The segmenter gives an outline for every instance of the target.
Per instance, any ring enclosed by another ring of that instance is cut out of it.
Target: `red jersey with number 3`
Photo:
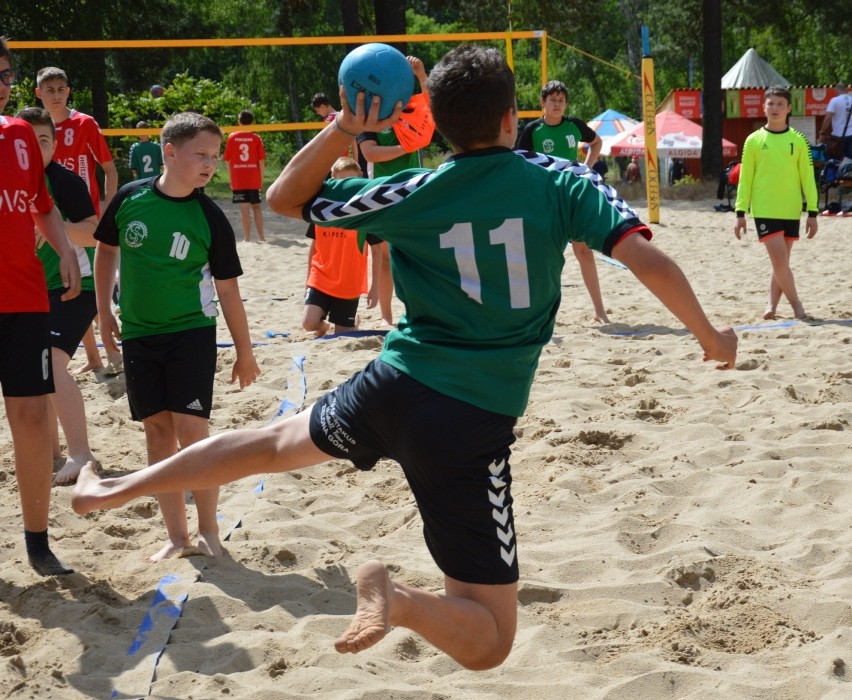
[[[262,139],[254,132],[237,132],[229,134],[224,153],[224,159],[228,164],[230,179],[230,187],[232,191],[247,190],[258,190],[262,187],[259,162],[265,159],[265,149]]]
[[[0,313],[47,312],[49,308],[44,270],[35,253],[34,223],[30,212],[49,212],[54,204],[48,192],[40,148],[30,124],[22,120],[0,115]]]
[[[53,159],[65,167],[79,175],[86,183],[97,214],[100,215],[100,193],[96,175],[97,164],[110,163],[113,159],[100,128],[96,121],[89,115],[72,110],[70,116],[56,125],[56,136],[57,144]]]

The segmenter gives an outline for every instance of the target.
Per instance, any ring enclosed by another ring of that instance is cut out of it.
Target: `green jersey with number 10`
[[[532,153],[493,148],[454,156],[435,171],[408,170],[389,177],[370,180],[355,178],[327,182],[317,197],[305,207],[305,218],[319,225],[334,225],[376,235],[390,244],[393,275],[397,293],[406,308],[397,328],[388,334],[380,358],[435,390],[496,413],[520,417],[525,409],[541,350],[551,337],[561,296],[561,276],[566,245],[575,239],[607,254],[622,237],[638,231],[650,239],[651,233],[624,201],[585,166]]]
[[[200,189],[183,198],[168,197],[156,188],[156,179],[134,181],[119,189],[98,225],[95,235],[97,240],[120,249],[120,296],[122,337],[126,339],[182,331],[216,324],[217,309],[213,279],[230,279],[242,274],[233,230],[224,213]]]

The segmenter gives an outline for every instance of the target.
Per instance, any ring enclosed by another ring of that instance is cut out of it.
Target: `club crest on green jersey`
[[[131,248],[139,248],[148,234],[146,225],[140,221],[134,221],[129,223],[125,229],[125,243]]]

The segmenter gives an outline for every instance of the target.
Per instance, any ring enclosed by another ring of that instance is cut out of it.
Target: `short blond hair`
[[[362,171],[358,163],[353,158],[346,156],[338,158],[331,167],[331,172],[333,176],[343,172],[347,172],[351,171],[359,176],[362,176]]]

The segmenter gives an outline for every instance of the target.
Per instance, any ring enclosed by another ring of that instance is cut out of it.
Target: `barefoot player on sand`
[[[707,360],[716,360],[720,369],[734,366],[737,338],[730,329],[716,330],[709,322],[679,267],[649,242],[651,232],[627,205],[584,166],[531,153],[513,153],[517,130],[514,77],[501,55],[494,49],[462,46],[445,55],[428,78],[431,104],[438,130],[454,147],[455,155],[437,170],[408,170],[385,178],[325,180],[330,167],[346,144],[363,131],[380,131],[400,115],[400,104],[388,120],[378,120],[378,103],[348,105],[341,89],[342,112],[288,164],[266,194],[270,207],[283,215],[372,233],[390,243],[396,286],[406,309],[397,329],[388,333],[381,356],[304,412],[266,428],[231,431],[195,444],[159,464],[120,478],[102,480],[86,469],[78,481],[72,504],[78,513],[117,506],[150,493],[212,487],[253,474],[297,469],[332,459],[348,459],[361,469],[369,469],[383,456],[399,461],[417,501],[428,549],[444,575],[444,593],[426,592],[392,580],[383,564],[372,560],[358,567],[356,616],[335,645],[339,652],[359,652],[382,639],[391,625],[409,628],[471,670],[499,666],[511,651],[516,628],[518,565],[512,510],[510,457],[515,421],[524,412],[541,348],[550,340],[560,297],[564,249],[576,239],[623,262],[695,334]]]

